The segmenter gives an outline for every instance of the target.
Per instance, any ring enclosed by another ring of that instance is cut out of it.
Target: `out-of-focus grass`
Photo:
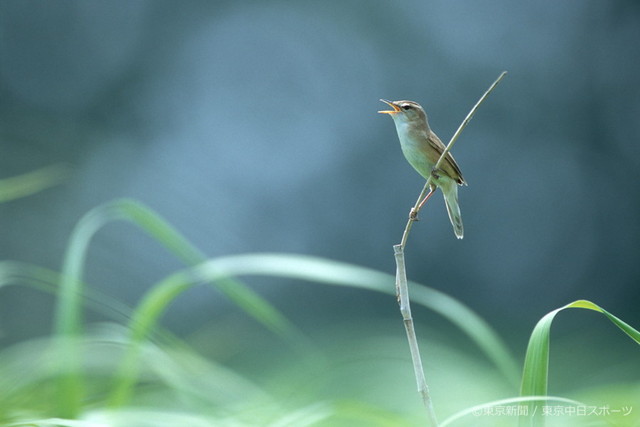
[[[56,321],[57,336],[63,338],[60,343],[60,360],[67,365],[66,373],[60,377],[60,402],[61,414],[67,417],[74,416],[79,410],[79,406],[83,393],[82,375],[76,368],[79,364],[75,358],[78,353],[76,340],[66,338],[78,336],[82,329],[82,275],[87,251],[91,240],[97,231],[110,222],[123,220],[131,222],[144,231],[186,263],[194,265],[205,260],[205,256],[172,227],[156,214],[137,202],[125,199],[121,199],[97,207],[84,216],[73,230],[65,257],[61,278]],[[297,335],[297,329],[269,303],[260,297],[243,284],[228,277],[221,277],[213,284],[224,294],[246,312],[275,332],[287,336]],[[186,289],[175,289],[168,292],[175,292],[175,296]],[[139,322],[147,322],[147,317],[138,316]],[[166,287],[159,290],[153,289],[149,292],[162,292]]]
[[[0,203],[6,202],[31,195],[58,184],[62,182],[68,175],[68,166],[57,164],[12,177],[0,179]]]
[[[0,286],[12,284],[27,285],[58,293],[56,333],[48,339],[26,342],[0,352],[0,421],[3,425],[118,426],[418,426],[424,422],[404,335],[387,324],[351,324],[303,334],[284,315],[233,277],[260,274],[298,280],[300,284],[349,286],[394,295],[394,277],[383,273],[326,259],[280,254],[254,254],[207,259],[157,214],[133,200],[120,200],[95,208],[81,220],[72,235],[61,274],[13,261],[0,262]],[[468,307],[442,293],[412,282],[412,301],[444,316],[477,345],[484,358],[452,345],[456,340],[432,333],[420,324],[420,336],[437,336],[424,343],[427,377],[439,416],[453,415],[445,425],[496,426],[518,423],[517,413],[506,413],[512,408],[528,408],[527,400],[517,398],[517,366],[500,337]],[[81,281],[86,251],[93,235],[106,223],[126,219],[149,234],[189,265],[152,286],[134,310],[93,291]],[[179,294],[200,283],[213,283],[246,314],[260,321],[265,329],[245,326],[242,321],[230,324],[214,323],[199,337],[216,337],[207,347],[234,349],[246,365],[232,363],[234,358],[218,362],[197,353],[193,347],[163,331],[157,321]],[[640,388],[637,376],[625,384],[604,384],[601,389],[577,390],[570,396],[551,399],[545,404],[565,408],[607,404],[612,411],[632,406],[630,414],[612,413],[594,416],[545,417],[549,425],[579,425],[583,422],[633,426],[640,418],[633,411]],[[551,314],[544,317],[532,335],[522,379],[522,395],[546,394]],[[102,311],[116,322],[85,326],[82,313],[85,306]],[[638,331],[591,303],[582,301],[571,305],[599,310],[637,342]],[[224,327],[226,334],[215,333]]]

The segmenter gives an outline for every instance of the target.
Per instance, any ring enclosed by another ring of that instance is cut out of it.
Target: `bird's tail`
[[[457,183],[451,179],[446,184],[442,183],[441,186],[450,221],[453,227],[455,235],[459,239],[463,239],[463,226],[458,200],[458,192]]]

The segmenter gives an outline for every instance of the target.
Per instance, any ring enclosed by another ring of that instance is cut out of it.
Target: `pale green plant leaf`
[[[578,300],[552,311],[539,320],[530,337],[526,353],[521,384],[521,396],[546,396],[548,388],[549,354],[550,348],[550,329],[556,315],[563,310],[571,308],[579,308],[593,310],[601,313],[636,342],[640,344],[640,332],[623,321],[590,301],[584,300]],[[532,402],[529,406],[529,416],[521,419],[521,425],[541,425],[545,421],[540,417],[530,416],[536,413],[535,406]]]
[[[7,178],[0,179],[0,203],[6,202],[35,194],[43,190],[61,183],[67,176],[69,172],[67,167],[63,165],[57,164],[19,175]]]

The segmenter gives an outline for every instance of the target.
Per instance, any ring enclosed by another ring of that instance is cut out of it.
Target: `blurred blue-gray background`
[[[455,240],[440,196],[431,200],[409,238],[407,257],[409,278],[444,291],[466,303],[522,349],[531,328],[544,313],[571,301],[586,297],[638,326],[640,215],[640,3],[632,1],[535,2],[365,1],[333,2],[241,1],[4,1],[0,3],[0,179],[63,162],[71,171],[64,183],[35,195],[0,205],[0,259],[20,260],[59,270],[67,240],[76,221],[90,209],[113,198],[132,197],[155,209],[210,257],[247,252],[290,252],[321,256],[394,273],[392,245],[399,241],[409,211],[424,183],[402,157],[392,120],[375,112],[383,107],[378,98],[418,100],[426,109],[433,129],[446,142],[472,106],[503,69],[510,73],[477,113],[453,151],[470,186],[459,189],[465,229],[464,241]],[[131,305],[155,282],[182,265],[146,236],[126,224],[114,224],[99,233],[90,249],[85,278],[96,288]],[[252,286],[297,320],[359,316],[399,316],[393,297],[256,280]],[[34,291],[6,288],[0,300],[1,341],[10,342],[48,332],[53,299]],[[168,316],[176,329],[186,331],[225,309],[207,288],[181,298]]]

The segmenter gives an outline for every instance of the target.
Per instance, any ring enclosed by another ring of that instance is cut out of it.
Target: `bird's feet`
[[[434,169],[436,168],[432,169],[431,174],[434,180],[438,180],[441,176],[444,171],[441,169]]]

